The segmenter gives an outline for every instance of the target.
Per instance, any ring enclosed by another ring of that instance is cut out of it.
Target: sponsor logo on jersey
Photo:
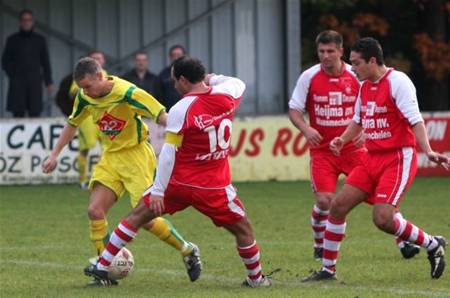
[[[235,110],[234,108],[231,109],[219,115],[214,116],[209,114],[203,114],[196,116],[194,116],[194,121],[196,126],[202,130],[212,125],[216,121],[224,118],[230,115],[232,115]]]
[[[126,121],[117,118],[106,112],[105,112],[101,119],[97,122],[97,124],[99,128],[104,134],[108,136],[110,140],[113,140],[123,129],[125,127]]]

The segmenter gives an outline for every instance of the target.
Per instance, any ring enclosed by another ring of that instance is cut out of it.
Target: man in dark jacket
[[[171,64],[161,71],[158,77],[159,86],[160,94],[160,101],[165,107],[168,112],[172,106],[178,102],[182,97],[174,88],[174,84],[171,77]],[[185,50],[183,46],[179,45],[173,45],[169,50],[169,56],[171,63],[180,57],[185,55]]]
[[[135,67],[121,77],[130,82],[131,82],[140,88],[144,90],[155,97],[158,101],[160,96],[157,87],[157,76],[149,71],[148,66],[149,62],[147,52],[137,52],[135,56],[135,60],[134,61]]]
[[[42,81],[43,79],[50,95],[53,89],[50,64],[47,46],[46,42],[43,36],[34,32],[33,28],[34,22],[32,11],[28,10],[23,10],[20,14],[20,31],[8,37],[2,57],[2,66],[9,78],[9,85],[7,106],[7,110],[12,112],[14,117],[24,117],[27,110],[30,117],[38,117],[42,110],[43,105],[42,100]]]

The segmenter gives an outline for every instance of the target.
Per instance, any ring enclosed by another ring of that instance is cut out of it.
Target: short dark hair
[[[105,56],[104,52],[100,50],[94,49],[95,50],[91,50],[88,54],[88,56],[90,56],[94,54],[100,54],[104,56]]]
[[[94,59],[89,57],[84,57],[80,59],[79,59],[75,66],[73,73],[73,78],[75,81],[79,81],[83,79],[86,75],[94,75],[101,71],[101,67],[98,62]]]
[[[29,14],[33,16],[33,14],[32,10],[28,9],[24,9],[20,11],[19,14],[19,18],[21,19],[25,14]]]
[[[316,45],[316,47],[319,43],[326,44],[334,43],[335,44],[342,49],[343,45],[343,38],[341,34],[335,31],[331,30],[325,30],[318,34],[315,41]]]
[[[171,54],[173,50],[177,49],[181,49],[184,55],[186,53],[185,49],[182,45],[178,44],[176,44],[172,46],[169,49],[169,55]]]
[[[178,79],[183,75],[189,82],[193,83],[197,83],[202,81],[205,77],[205,68],[200,60],[187,56],[183,56],[175,60],[172,64],[173,72],[176,79]]]
[[[137,51],[135,54],[134,58],[135,56],[135,58],[139,55],[144,55],[148,57],[148,53],[144,51]]]
[[[367,62],[368,62],[371,57],[375,57],[378,65],[384,65],[383,51],[381,46],[379,42],[375,39],[371,37],[366,37],[358,40],[352,45],[351,50],[352,51],[359,53],[363,59]]]

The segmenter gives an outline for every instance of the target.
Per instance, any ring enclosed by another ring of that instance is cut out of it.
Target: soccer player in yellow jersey
[[[88,183],[89,181],[87,173],[87,157],[90,149],[93,149],[96,145],[99,138],[99,133],[92,118],[92,116],[88,116],[78,127],[79,153],[77,160],[80,186],[84,189],[88,188]],[[92,58],[98,62],[102,68],[105,63],[105,58],[103,52],[96,50],[89,53],[88,56]],[[69,94],[70,98],[75,98],[77,93],[79,89],[77,84],[73,79],[70,87]],[[103,68],[102,72],[103,72],[104,76],[107,76],[107,72]]]
[[[100,131],[101,141],[103,149],[101,160],[96,166],[89,184],[91,192],[88,213],[90,221],[90,237],[96,248],[97,256],[101,253],[109,239],[106,217],[107,212],[122,195],[126,190],[130,195],[132,207],[136,206],[139,201],[144,190],[153,183],[156,167],[156,159],[153,149],[147,142],[148,126],[142,121],[141,116],[149,118],[161,125],[166,125],[167,115],[163,106],[154,98],[143,90],[126,81],[114,76],[104,76],[98,62],[90,57],[86,57],[79,60],[75,68],[73,76],[80,89],[77,94],[72,113],[59,138],[55,147],[42,166],[44,173],[49,173],[56,168],[58,155],[74,136],[78,126],[88,117],[92,116]],[[195,281],[200,276],[201,266],[198,247],[194,244],[184,240],[170,223],[162,217],[158,217],[147,224],[145,228],[167,243],[178,249],[181,253],[191,281]],[[94,279],[91,285],[101,286],[105,285]]]

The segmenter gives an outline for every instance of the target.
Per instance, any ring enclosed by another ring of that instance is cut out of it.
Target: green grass
[[[383,297],[398,296],[419,297],[423,296],[450,297],[450,268],[439,281],[429,278],[429,266],[424,250],[413,260],[403,260],[391,236],[378,231],[372,224],[370,207],[364,204],[356,208],[348,218],[347,236],[341,248],[341,256],[338,263],[338,282],[318,283],[311,285],[302,284],[298,281],[312,269],[318,269],[321,265],[312,259],[312,239],[309,224],[309,216],[312,203],[312,196],[308,182],[283,183],[269,182],[236,184],[252,221],[257,239],[262,249],[263,265],[266,272],[281,268],[274,276],[275,284],[271,289],[246,289],[239,286],[245,275],[244,268],[236,252],[233,238],[223,230],[215,228],[208,218],[190,209],[169,218],[186,238],[198,244],[201,249],[204,268],[202,278],[193,284],[189,282],[178,253],[143,230],[129,247],[136,258],[135,272],[116,288],[89,289],[83,287],[89,281],[81,272],[93,252],[88,236],[86,210],[88,199],[87,193],[72,185],[15,187],[2,187],[0,191],[0,297],[95,297],[101,295],[111,297],[163,296],[170,297],[334,297]],[[450,179],[416,179],[401,205],[404,216],[431,233],[441,234],[450,238]],[[113,229],[120,219],[129,212],[128,199],[122,199],[113,209],[109,217],[110,225]]]

